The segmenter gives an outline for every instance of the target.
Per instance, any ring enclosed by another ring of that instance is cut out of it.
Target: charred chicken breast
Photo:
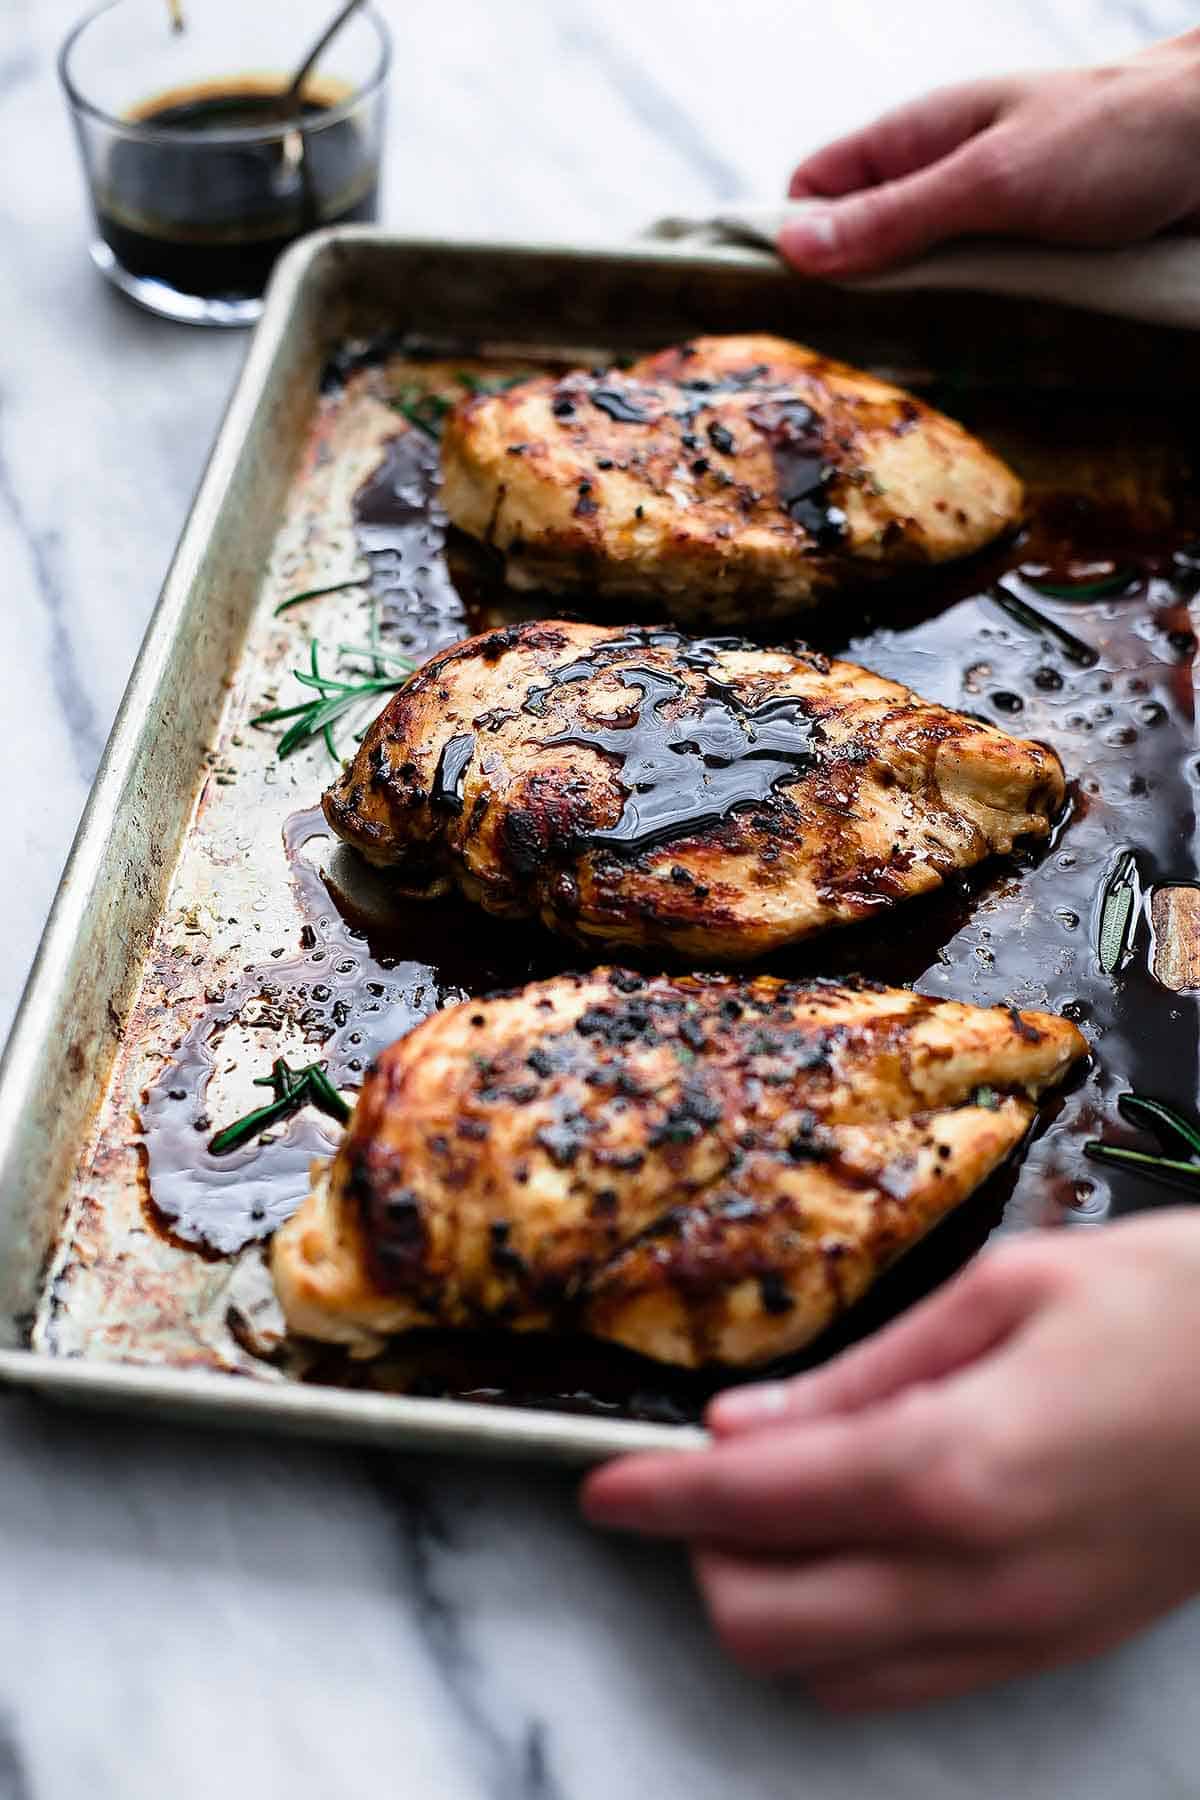
[[[668,629],[609,630],[577,622],[531,623],[478,636],[434,657],[392,700],[323,802],[332,829],[413,895],[437,895],[454,882],[493,914],[539,916],[552,928],[585,941],[667,946],[703,960],[745,961],[827,927],[883,913],[1024,836],[1045,836],[1064,796],[1063,771],[1053,752],[921,699],[899,684],[804,649],[765,650],[734,639],[690,639]]]
[[[582,1330],[674,1365],[751,1364],[799,1349],[860,1295],[882,1270],[971,1192],[1023,1139],[1039,1096],[1086,1050],[1075,1026],[1053,1015],[940,1001],[870,984],[654,977],[604,968],[439,1012],[385,1052],[367,1076],[345,1139],[331,1167],[273,1245],[273,1276],[290,1329],[372,1354],[389,1335],[428,1325]]]
[[[502,553],[512,587],[584,588],[601,595],[664,595],[680,619],[730,623],[745,615],[744,601],[754,595],[759,616],[781,615],[905,566],[941,563],[977,550],[1019,520],[1023,492],[1017,476],[959,425],[886,382],[777,337],[708,337],[643,358],[628,368],[543,376],[461,402],[447,419],[442,436],[443,501],[451,523]]]

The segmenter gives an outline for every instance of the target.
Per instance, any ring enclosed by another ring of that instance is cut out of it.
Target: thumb
[[[999,1346],[1037,1309],[1056,1278],[1052,1267],[1035,1243],[992,1251],[887,1328],[818,1369],[783,1382],[770,1382],[728,1390],[713,1401],[706,1421],[717,1436],[728,1437],[858,1411],[880,1403],[917,1384],[945,1378]]]
[[[868,275],[917,256],[941,241],[973,231],[1001,231],[1009,228],[1006,210],[988,174],[991,151],[987,133],[942,161],[902,178],[835,199],[809,198],[796,203],[778,238],[781,255],[803,273],[825,276]]]

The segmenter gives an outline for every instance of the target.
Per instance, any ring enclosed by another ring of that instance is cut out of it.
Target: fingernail
[[[780,231],[779,246],[782,254],[790,261],[804,268],[819,268],[833,261],[836,255],[838,239],[838,228],[833,208],[820,202],[799,204],[794,208]]]
[[[789,1402],[789,1386],[783,1382],[766,1382],[725,1392],[716,1398],[710,1410],[710,1422],[720,1429],[730,1428],[734,1429],[766,1422],[781,1415],[787,1410]]]

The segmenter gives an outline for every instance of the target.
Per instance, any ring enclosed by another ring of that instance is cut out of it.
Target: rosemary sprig
[[[390,407],[402,414],[410,424],[435,440],[440,439],[443,422],[453,403],[442,395],[410,386],[402,389],[389,400]],[[495,378],[479,376],[464,370],[456,371],[455,380],[472,396],[504,392],[530,378],[525,374]]]
[[[298,1070],[292,1070],[283,1058],[274,1061],[270,1076],[255,1078],[254,1085],[271,1086],[276,1096],[270,1103],[249,1113],[216,1134],[207,1147],[213,1156],[228,1154],[258,1136],[272,1124],[295,1114],[306,1104],[314,1105],[343,1124],[350,1119],[351,1109],[329,1079],[322,1064],[315,1063]]]
[[[1128,1122],[1155,1135],[1167,1153],[1154,1153],[1095,1140],[1084,1143],[1084,1153],[1092,1160],[1132,1170],[1148,1178],[1200,1192],[1200,1125],[1164,1102],[1134,1093],[1118,1096],[1117,1109]],[[1171,1152],[1183,1151],[1183,1157]]]
[[[1067,658],[1081,667],[1093,667],[1099,659],[1097,651],[1058,623],[1042,614],[1022,600],[1004,590],[993,590],[989,597],[1013,619],[1028,629],[1045,634],[1057,641]]]
[[[1117,1102],[1118,1110],[1128,1122],[1155,1135],[1168,1155],[1180,1151],[1187,1156],[1200,1158],[1200,1127],[1165,1103],[1133,1093],[1120,1095]]]
[[[1106,885],[1101,908],[1097,948],[1097,956],[1104,974],[1111,975],[1117,972],[1130,948],[1137,895],[1137,862],[1133,851],[1125,851]]]
[[[314,640],[311,646],[310,669],[292,671],[301,685],[316,690],[317,698],[296,706],[271,709],[252,718],[249,724],[259,726],[292,720],[276,747],[277,758],[284,760],[316,736],[323,736],[331,757],[338,761],[332,727],[343,715],[371,695],[392,692],[403,686],[416,667],[410,660],[388,653],[387,659],[399,673],[356,677],[348,681],[325,675],[320,671],[318,646]]]
[[[277,617],[299,604],[315,598],[346,591],[363,586],[367,578],[363,576],[333,584],[313,588],[300,592],[285,599],[274,608],[273,616]]]

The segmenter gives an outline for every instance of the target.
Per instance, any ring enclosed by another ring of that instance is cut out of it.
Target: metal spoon
[[[318,60],[349,19],[363,5],[363,0],[347,0],[311,48],[286,89],[278,96],[281,117],[300,112],[302,105],[301,94],[308,77]]]
[[[348,0],[341,7],[311,48],[288,85],[278,96],[271,96],[269,111],[282,120],[302,111],[302,91],[308,77],[321,56],[354,13],[361,7],[365,0]],[[170,28],[176,34],[186,29],[181,0],[167,0]]]

